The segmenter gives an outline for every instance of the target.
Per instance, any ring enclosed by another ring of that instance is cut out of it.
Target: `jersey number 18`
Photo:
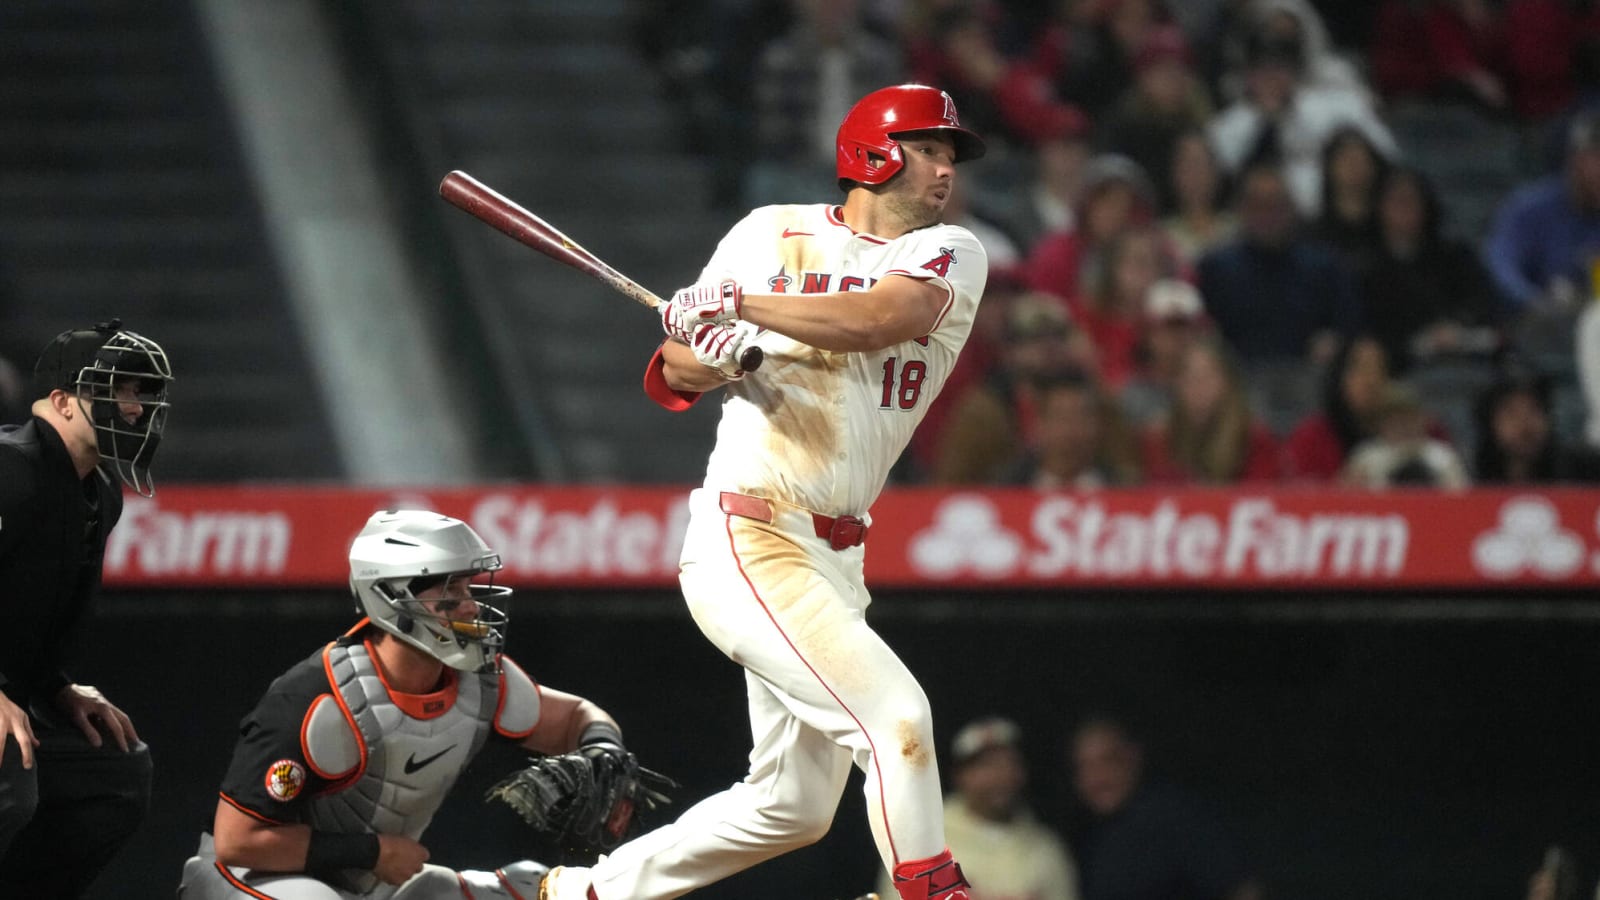
[[[898,358],[890,357],[883,364],[883,382],[880,409],[890,409],[897,405],[899,409],[908,410],[914,408],[919,398],[926,373],[926,363],[920,360],[909,360],[899,367],[898,378],[896,371]]]

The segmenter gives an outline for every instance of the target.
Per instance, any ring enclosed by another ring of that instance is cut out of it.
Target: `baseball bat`
[[[522,244],[595,278],[620,293],[652,309],[660,308],[664,300],[626,276],[533,213],[464,172],[456,170],[445,176],[439,187],[440,196],[447,202],[486,223]],[[740,355],[739,366],[746,371],[754,371],[762,365],[764,354],[760,347],[748,347]]]

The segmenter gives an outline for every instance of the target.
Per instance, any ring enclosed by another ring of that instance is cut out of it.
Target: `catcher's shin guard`
[[[902,900],[969,900],[968,889],[969,885],[948,848],[934,857],[900,863],[895,868],[893,875],[894,886]]]
[[[491,872],[471,870],[458,872],[462,893],[477,900],[524,900],[538,895],[542,879],[548,870],[541,864],[528,860],[521,860]]]

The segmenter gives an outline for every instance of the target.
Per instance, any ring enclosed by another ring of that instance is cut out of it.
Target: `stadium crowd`
[[[1018,484],[1044,487],[1313,482],[1369,487],[1600,481],[1600,302],[1600,5],[1562,0],[1405,0],[1316,6],[1307,0],[1034,0],[797,0],[748,4],[701,0],[695,12],[645,20],[640,39],[685,107],[688,135],[753,133],[758,152],[696,141],[721,161],[722,201],[737,207],[802,201],[833,176],[833,127],[853,97],[897,80],[936,84],[953,95],[964,123],[990,138],[991,154],[964,171],[946,218],[972,229],[988,250],[991,272],[980,319],[953,375],[896,473],[902,480],[950,484]]]

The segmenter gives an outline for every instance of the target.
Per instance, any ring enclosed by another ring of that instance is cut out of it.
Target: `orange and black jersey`
[[[300,822],[305,799],[338,788],[339,783],[320,777],[308,763],[302,740],[302,727],[311,706],[331,690],[320,652],[299,663],[273,681],[255,708],[240,721],[238,741],[221,787],[222,798],[252,817],[279,824]]]

